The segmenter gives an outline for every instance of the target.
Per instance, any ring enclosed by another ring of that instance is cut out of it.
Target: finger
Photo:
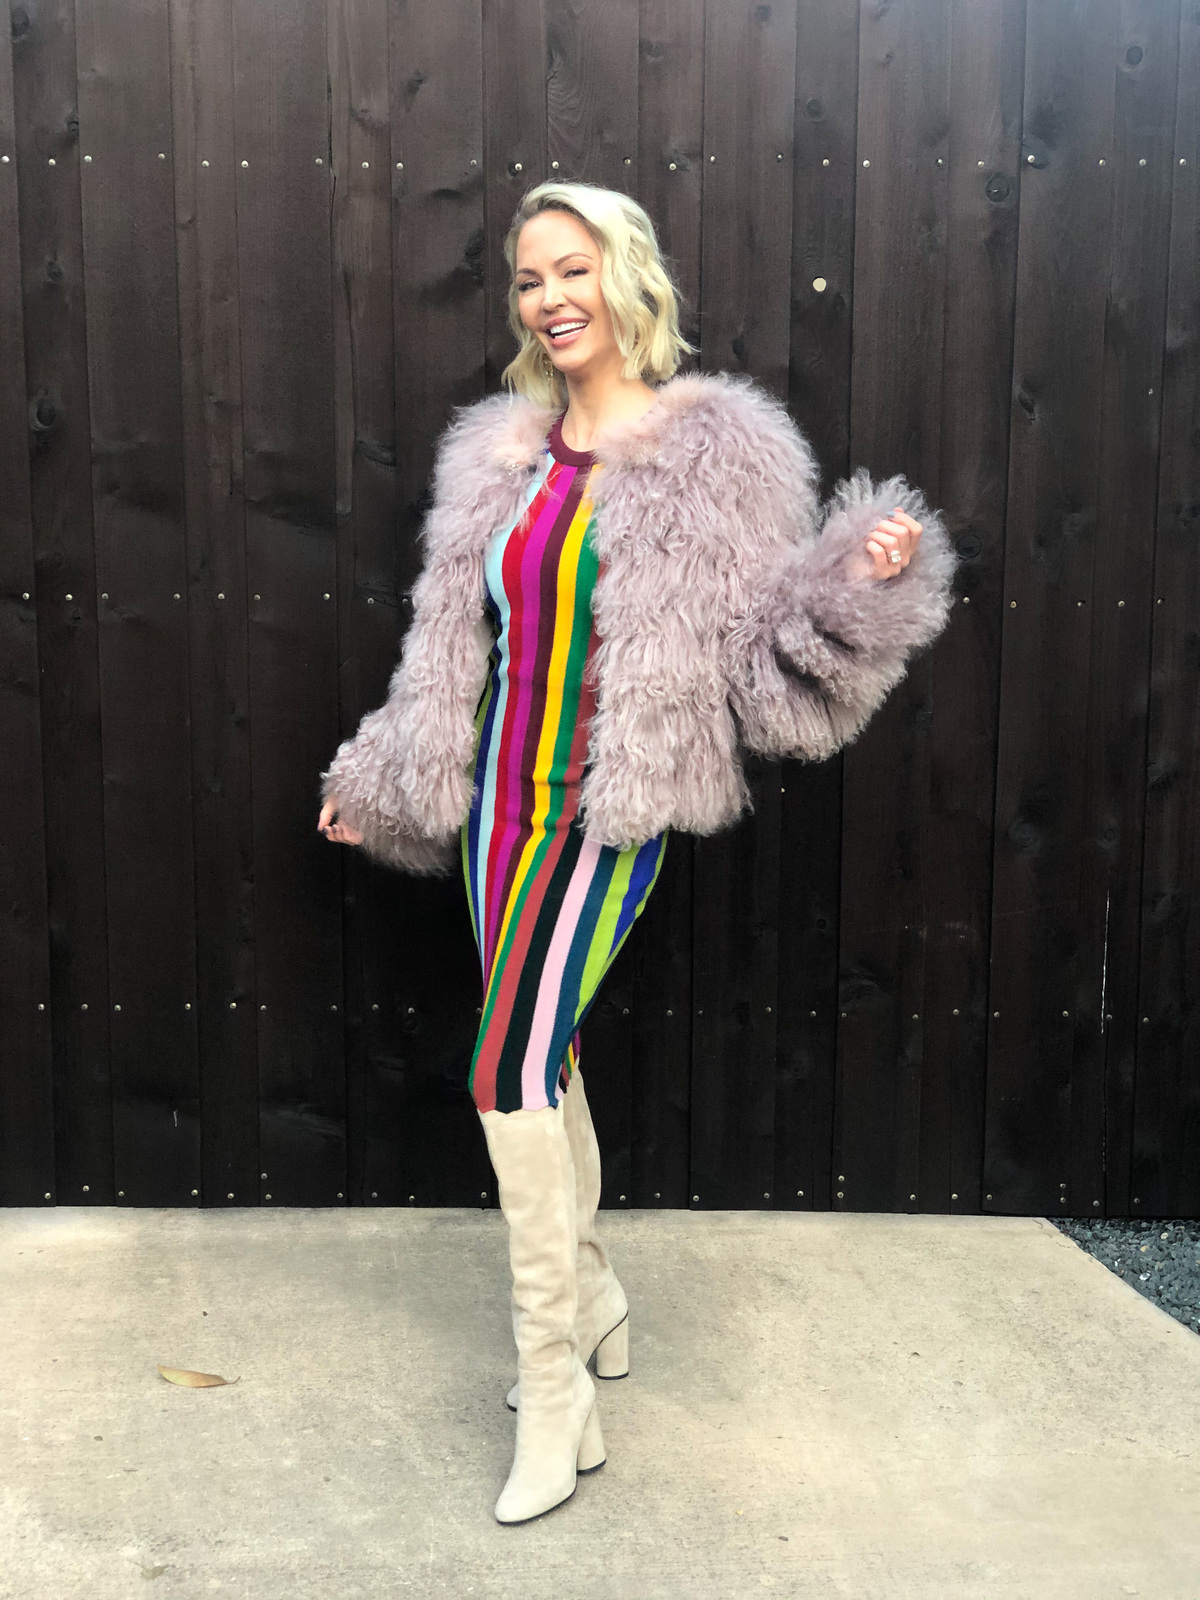
[[[325,831],[326,837],[333,841],[349,845],[355,845],[362,842],[362,838],[358,831],[342,821],[331,825]]]
[[[891,541],[890,548],[899,553],[900,561],[892,565],[907,566],[915,547],[919,534],[913,534],[909,528],[885,519],[880,528],[893,531],[887,535]],[[883,536],[879,529],[875,531]]]
[[[881,527],[874,530],[872,536],[884,550],[889,565],[894,572],[907,563],[909,535],[906,530],[899,534],[886,531]]]
[[[888,576],[890,568],[889,556],[887,550],[875,538],[867,538],[867,547],[874,565],[876,577]]]
[[[886,547],[880,541],[882,552],[878,574],[883,577],[895,576],[907,565],[908,557],[903,541],[890,539]]]
[[[911,535],[913,544],[917,542],[922,531],[923,525],[900,507],[892,514],[899,520],[903,520]]]

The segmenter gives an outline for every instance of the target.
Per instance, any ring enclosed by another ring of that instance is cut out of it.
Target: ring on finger
[[[899,551],[891,551],[888,559],[894,564],[898,564],[901,559]]]

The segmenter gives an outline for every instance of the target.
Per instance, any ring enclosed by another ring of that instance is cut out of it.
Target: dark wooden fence
[[[860,8],[855,0],[243,0],[10,0],[0,7],[0,789],[0,1194],[9,1204],[492,1204],[487,1156],[465,1085],[480,986],[462,887],[387,874],[316,834],[317,772],[384,689],[402,633],[433,444],[452,407],[493,389],[510,354],[501,241],[521,190],[552,172],[627,188],[647,205],[678,271],[703,367],[746,370],[787,400],[833,481],[855,465],[906,474],[947,511],[962,560],[954,618],[860,739],[830,763],[758,767],[754,820],[715,840],[671,839],[662,882],[585,1028],[584,1066],[605,1152],[607,1204],[1106,1215],[1200,1214],[1200,198],[1200,14],[1193,0],[926,0]]]

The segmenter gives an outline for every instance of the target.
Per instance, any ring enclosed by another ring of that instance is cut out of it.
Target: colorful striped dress
[[[475,795],[461,834],[463,867],[483,978],[483,1006],[469,1083],[478,1110],[534,1109],[559,1103],[579,1054],[579,1026],[659,874],[667,833],[622,852],[586,838],[577,816],[591,719],[594,712],[592,591],[599,569],[592,543],[591,475],[601,470],[593,455],[565,447],[557,418],[516,522],[495,534],[485,557],[486,605],[495,630],[487,681],[476,716]]]

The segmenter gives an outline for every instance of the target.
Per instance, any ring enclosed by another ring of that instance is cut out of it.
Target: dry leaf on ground
[[[157,1369],[166,1380],[177,1385],[194,1388],[220,1386],[239,1381],[239,1379],[230,1380],[218,1375],[183,1369],[170,1368],[159,1365]]]

